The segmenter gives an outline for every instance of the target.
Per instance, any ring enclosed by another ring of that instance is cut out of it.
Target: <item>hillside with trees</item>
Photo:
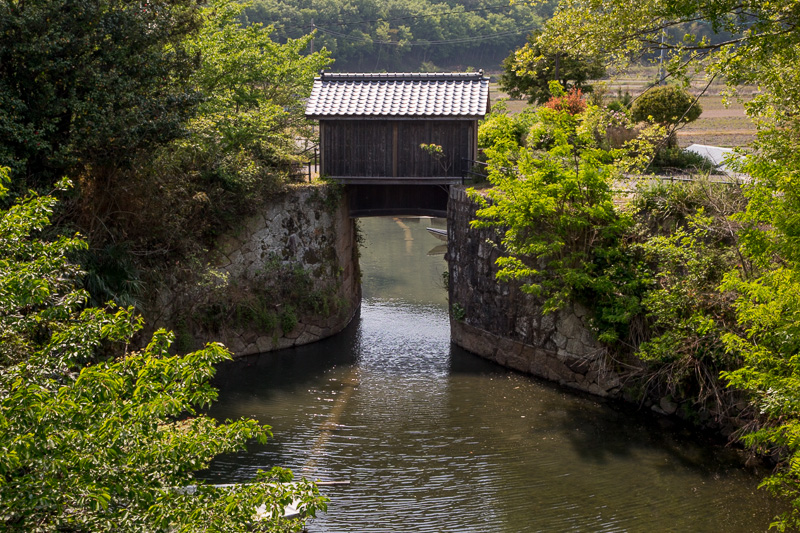
[[[497,0],[448,1],[414,0],[394,0],[390,2],[375,0],[344,1],[340,0],[256,0],[245,10],[245,21],[274,26],[274,38],[280,42],[301,36],[315,30],[314,47],[318,50],[324,46],[335,60],[333,69],[337,71],[406,71],[463,70],[469,68],[497,69],[509,51],[524,44],[528,33],[537,30],[552,13],[555,2],[532,3]]]

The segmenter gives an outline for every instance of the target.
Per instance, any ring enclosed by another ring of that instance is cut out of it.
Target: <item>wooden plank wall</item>
[[[472,142],[469,135],[470,121],[435,121],[429,120],[411,121],[399,121],[398,172],[399,176],[415,176],[432,177],[436,176],[457,177],[462,174],[461,158],[470,158],[471,146]],[[439,161],[420,148],[421,143],[441,145],[443,149],[443,157]]]
[[[471,121],[449,121],[420,119],[394,121],[372,120],[348,120],[326,121],[322,129],[323,165],[326,174],[333,176],[413,177],[457,177],[462,174],[461,160],[473,158],[473,132],[476,124]],[[420,148],[421,143],[443,146],[444,156],[440,162]]]
[[[349,120],[325,122],[323,145],[326,151],[321,156],[325,158],[324,167],[326,174],[333,176],[392,176],[392,127],[388,121],[374,120],[363,121]]]

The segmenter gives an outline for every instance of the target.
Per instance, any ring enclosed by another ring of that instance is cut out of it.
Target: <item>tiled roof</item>
[[[453,117],[483,117],[487,111],[489,91],[489,79],[481,73],[354,73],[347,74],[323,73],[315,79],[311,95],[306,105],[306,116],[316,118],[341,117],[421,117],[430,116]]]

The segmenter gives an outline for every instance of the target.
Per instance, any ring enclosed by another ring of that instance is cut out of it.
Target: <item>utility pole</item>
[[[659,81],[658,85],[664,85],[666,76],[664,64],[665,54],[665,30],[662,29],[661,42],[660,51],[659,74]]]
[[[310,42],[310,53],[313,54],[314,52],[314,38],[313,36]],[[311,25],[312,33],[315,29],[315,27],[314,20],[312,17],[311,21]]]

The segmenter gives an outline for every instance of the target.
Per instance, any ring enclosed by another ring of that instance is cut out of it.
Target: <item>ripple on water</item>
[[[309,522],[309,532],[478,532],[749,532],[765,530],[777,506],[755,488],[758,480],[722,458],[720,450],[701,445],[629,413],[498,368],[478,358],[450,346],[446,307],[373,297],[364,300],[360,319],[341,335],[315,345],[236,363],[220,370],[221,399],[211,412],[218,418],[254,417],[273,426],[275,437],[265,446],[252,446],[247,453],[233,454],[216,460],[205,478],[218,482],[247,481],[259,467],[286,466],[307,477],[329,481],[349,480],[351,485],[322,487],[331,500],[328,513]],[[403,248],[392,260],[405,258],[409,241],[400,241]],[[367,223],[367,238],[381,222]],[[425,238],[409,223],[414,239]],[[387,231],[395,231],[397,224],[387,220]],[[415,301],[425,291],[416,288]]]

